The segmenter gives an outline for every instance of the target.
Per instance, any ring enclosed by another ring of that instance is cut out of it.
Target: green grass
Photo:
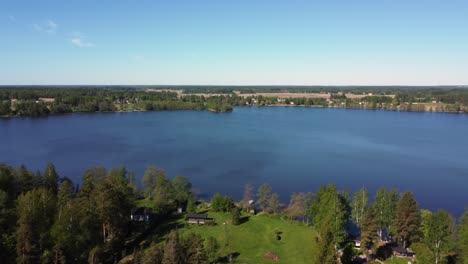
[[[407,264],[408,262],[413,260],[411,258],[403,257],[399,257],[393,256],[383,261],[383,263],[388,264]],[[381,264],[378,262],[374,262],[374,264]]]
[[[229,223],[229,214],[217,213],[209,213],[209,216],[216,218],[216,226],[200,225],[193,225],[183,224],[179,230],[183,235],[191,232],[199,234],[205,238],[212,236],[216,238],[220,244],[221,248],[221,256],[226,256],[231,253],[238,253],[235,262],[240,263],[310,263],[312,256],[316,253],[314,241],[315,233],[313,229],[304,225],[301,223],[269,216],[265,215],[249,216],[243,216],[250,218],[240,225],[234,226]],[[272,252],[281,257],[279,261],[264,259],[263,254],[266,252]],[[276,240],[275,230],[282,231],[281,240]],[[225,226],[223,222],[228,222]]]

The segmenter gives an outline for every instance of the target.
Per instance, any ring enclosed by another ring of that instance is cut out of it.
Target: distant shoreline
[[[299,105],[277,104],[273,104],[271,105],[243,105],[233,106],[233,108],[244,107],[248,108],[253,107],[261,108],[264,107],[282,107],[289,108],[298,107],[307,108],[336,109],[357,110],[386,111],[395,112],[430,113],[438,113],[461,114],[468,114],[467,112],[459,111],[430,111],[412,110],[398,109],[376,108],[355,107],[333,106],[309,105],[311,106]],[[4,116],[6,115],[0,116],[0,119],[27,118],[42,118],[50,116],[58,116],[76,114],[87,114],[110,113],[121,113],[144,112],[167,112],[190,111],[206,111],[214,113],[229,113],[234,112],[234,109],[227,111],[219,111],[212,109],[208,108],[206,109],[197,110],[195,109],[182,109],[160,110],[134,110],[124,111],[120,110],[116,111],[98,111],[92,112],[84,111],[80,111],[65,113],[54,113],[46,115],[40,116],[22,116],[16,115]]]

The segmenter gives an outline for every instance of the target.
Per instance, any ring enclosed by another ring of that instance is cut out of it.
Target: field
[[[274,263],[310,263],[312,257],[314,253],[314,241],[315,233],[313,229],[300,223],[264,215],[254,216],[244,216],[242,225],[234,226],[229,223],[229,214],[213,213],[208,216],[216,218],[216,226],[188,225],[182,229],[182,233],[194,232],[206,237],[213,236],[219,240],[221,247],[221,255],[224,256],[234,252],[237,256],[235,260],[239,263],[270,263],[274,261],[264,258],[264,255],[267,251],[279,256],[279,260]],[[277,240],[275,231],[281,232],[281,240]]]
[[[234,263],[310,263],[312,257],[315,253],[315,243],[314,241],[315,233],[313,229],[299,222],[294,222],[290,220],[264,215],[251,216],[244,215],[241,224],[237,226],[230,224],[230,216],[226,213],[209,213],[208,216],[215,218],[215,225],[206,225],[186,224],[182,216],[161,224],[149,234],[148,239],[159,237],[158,242],[163,240],[160,235],[166,233],[170,229],[177,228],[182,236],[192,233],[200,234],[204,238],[215,237],[219,243],[220,247],[220,256],[227,260],[229,255],[232,255]],[[263,256],[268,252],[274,253],[272,256],[278,256],[279,260],[268,259]],[[281,232],[281,240],[277,240],[276,231]]]

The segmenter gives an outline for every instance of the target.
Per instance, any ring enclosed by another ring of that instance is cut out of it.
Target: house
[[[139,207],[132,210],[130,217],[132,221],[139,222],[148,222],[151,220],[153,213],[151,208],[145,207]]]
[[[255,200],[249,200],[248,203],[248,212],[252,214],[256,214],[257,211],[256,208],[254,201]]]
[[[38,101],[41,102],[53,103],[55,100],[55,98],[38,98]]]
[[[401,246],[397,246],[392,248],[393,252],[393,253],[395,256],[408,257],[413,257],[414,255],[414,253],[412,251],[405,248]]]
[[[214,218],[210,218],[206,215],[208,214],[202,214],[190,213],[186,215],[186,220],[188,223],[199,224],[205,224],[205,223],[214,221]]]

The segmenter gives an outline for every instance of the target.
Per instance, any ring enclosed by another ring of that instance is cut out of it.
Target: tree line
[[[99,167],[89,169],[84,173],[80,186],[76,185],[68,178],[59,176],[53,164],[48,164],[44,170],[34,173],[23,166],[15,168],[0,163],[0,257],[4,263],[114,263],[129,255],[133,256],[133,263],[212,263],[217,261],[219,245],[215,238],[203,238],[193,234],[182,236],[174,229],[166,237],[162,233],[149,247],[140,247],[135,239],[135,231],[130,219],[130,213],[137,205],[138,200],[150,201],[155,214],[163,219],[168,218],[178,207],[185,206],[187,212],[196,212],[196,200],[190,181],[184,176],[167,177],[164,171],[154,166],[148,167],[143,175],[140,189],[133,172],[128,172],[124,167],[107,170]],[[322,186],[314,193],[293,193],[287,206],[281,204],[279,195],[266,182],[255,191],[253,185],[247,184],[244,189],[243,199],[237,202],[228,196],[223,196],[219,193],[214,194],[210,202],[211,211],[229,213],[234,225],[240,224],[241,210],[248,212],[254,207],[262,213],[273,215],[283,215],[312,227],[317,231],[316,241],[321,253],[314,257],[314,263],[337,263],[340,257],[343,264],[351,262],[355,253],[350,248],[350,235],[346,227],[354,223],[360,230],[361,251],[371,259],[385,259],[388,255],[388,249],[380,243],[384,233],[389,233],[391,244],[413,249],[418,263],[468,263],[468,209],[459,220],[444,210],[431,211],[421,210],[412,192],[400,193],[396,190],[378,189],[372,204],[367,189],[363,188],[352,194],[339,190],[333,185]]]
[[[17,168],[0,164],[0,258],[2,263],[115,263],[134,251],[135,263],[154,263],[154,258],[168,259],[161,263],[174,263],[170,260],[176,257],[184,258],[182,263],[203,263],[216,257],[217,241],[213,239],[204,240],[197,236],[190,234],[185,238],[176,234],[169,235],[167,241],[161,245],[151,245],[146,251],[139,247],[136,242],[129,239],[135,235],[135,227],[130,221],[130,214],[136,206],[136,201],[143,197],[152,202],[155,215],[163,218],[175,211],[179,205],[193,203],[192,185],[185,176],[179,176],[169,179],[162,170],[152,166],[147,168],[142,180],[143,188],[139,188],[133,172],[128,172],[124,167],[107,170],[99,167],[90,169],[85,172],[80,186],[74,184],[70,179],[59,176],[53,164],[48,164],[44,171],[31,172],[24,165]]]
[[[468,89],[462,89],[455,87],[442,88],[438,87],[381,87],[377,88],[367,87],[184,87],[160,87],[158,92],[144,90],[143,87],[116,86],[104,87],[32,87],[22,88],[13,86],[0,88],[0,116],[46,116],[50,114],[59,114],[77,112],[141,111],[186,110],[209,110],[219,112],[227,112],[232,111],[232,106],[255,105],[291,105],[332,107],[399,110],[410,111],[433,111],[468,112]],[[330,98],[280,98],[273,96],[254,95],[259,92],[324,93],[330,93]],[[345,93],[364,94],[374,94],[361,98],[347,98]],[[241,95],[247,92],[254,94],[248,97],[239,96],[235,91],[240,91]],[[181,97],[175,89],[183,89],[184,93]],[[208,96],[191,94],[196,93],[206,92]],[[214,93],[221,95],[209,96]],[[393,98],[386,95],[393,94]]]

